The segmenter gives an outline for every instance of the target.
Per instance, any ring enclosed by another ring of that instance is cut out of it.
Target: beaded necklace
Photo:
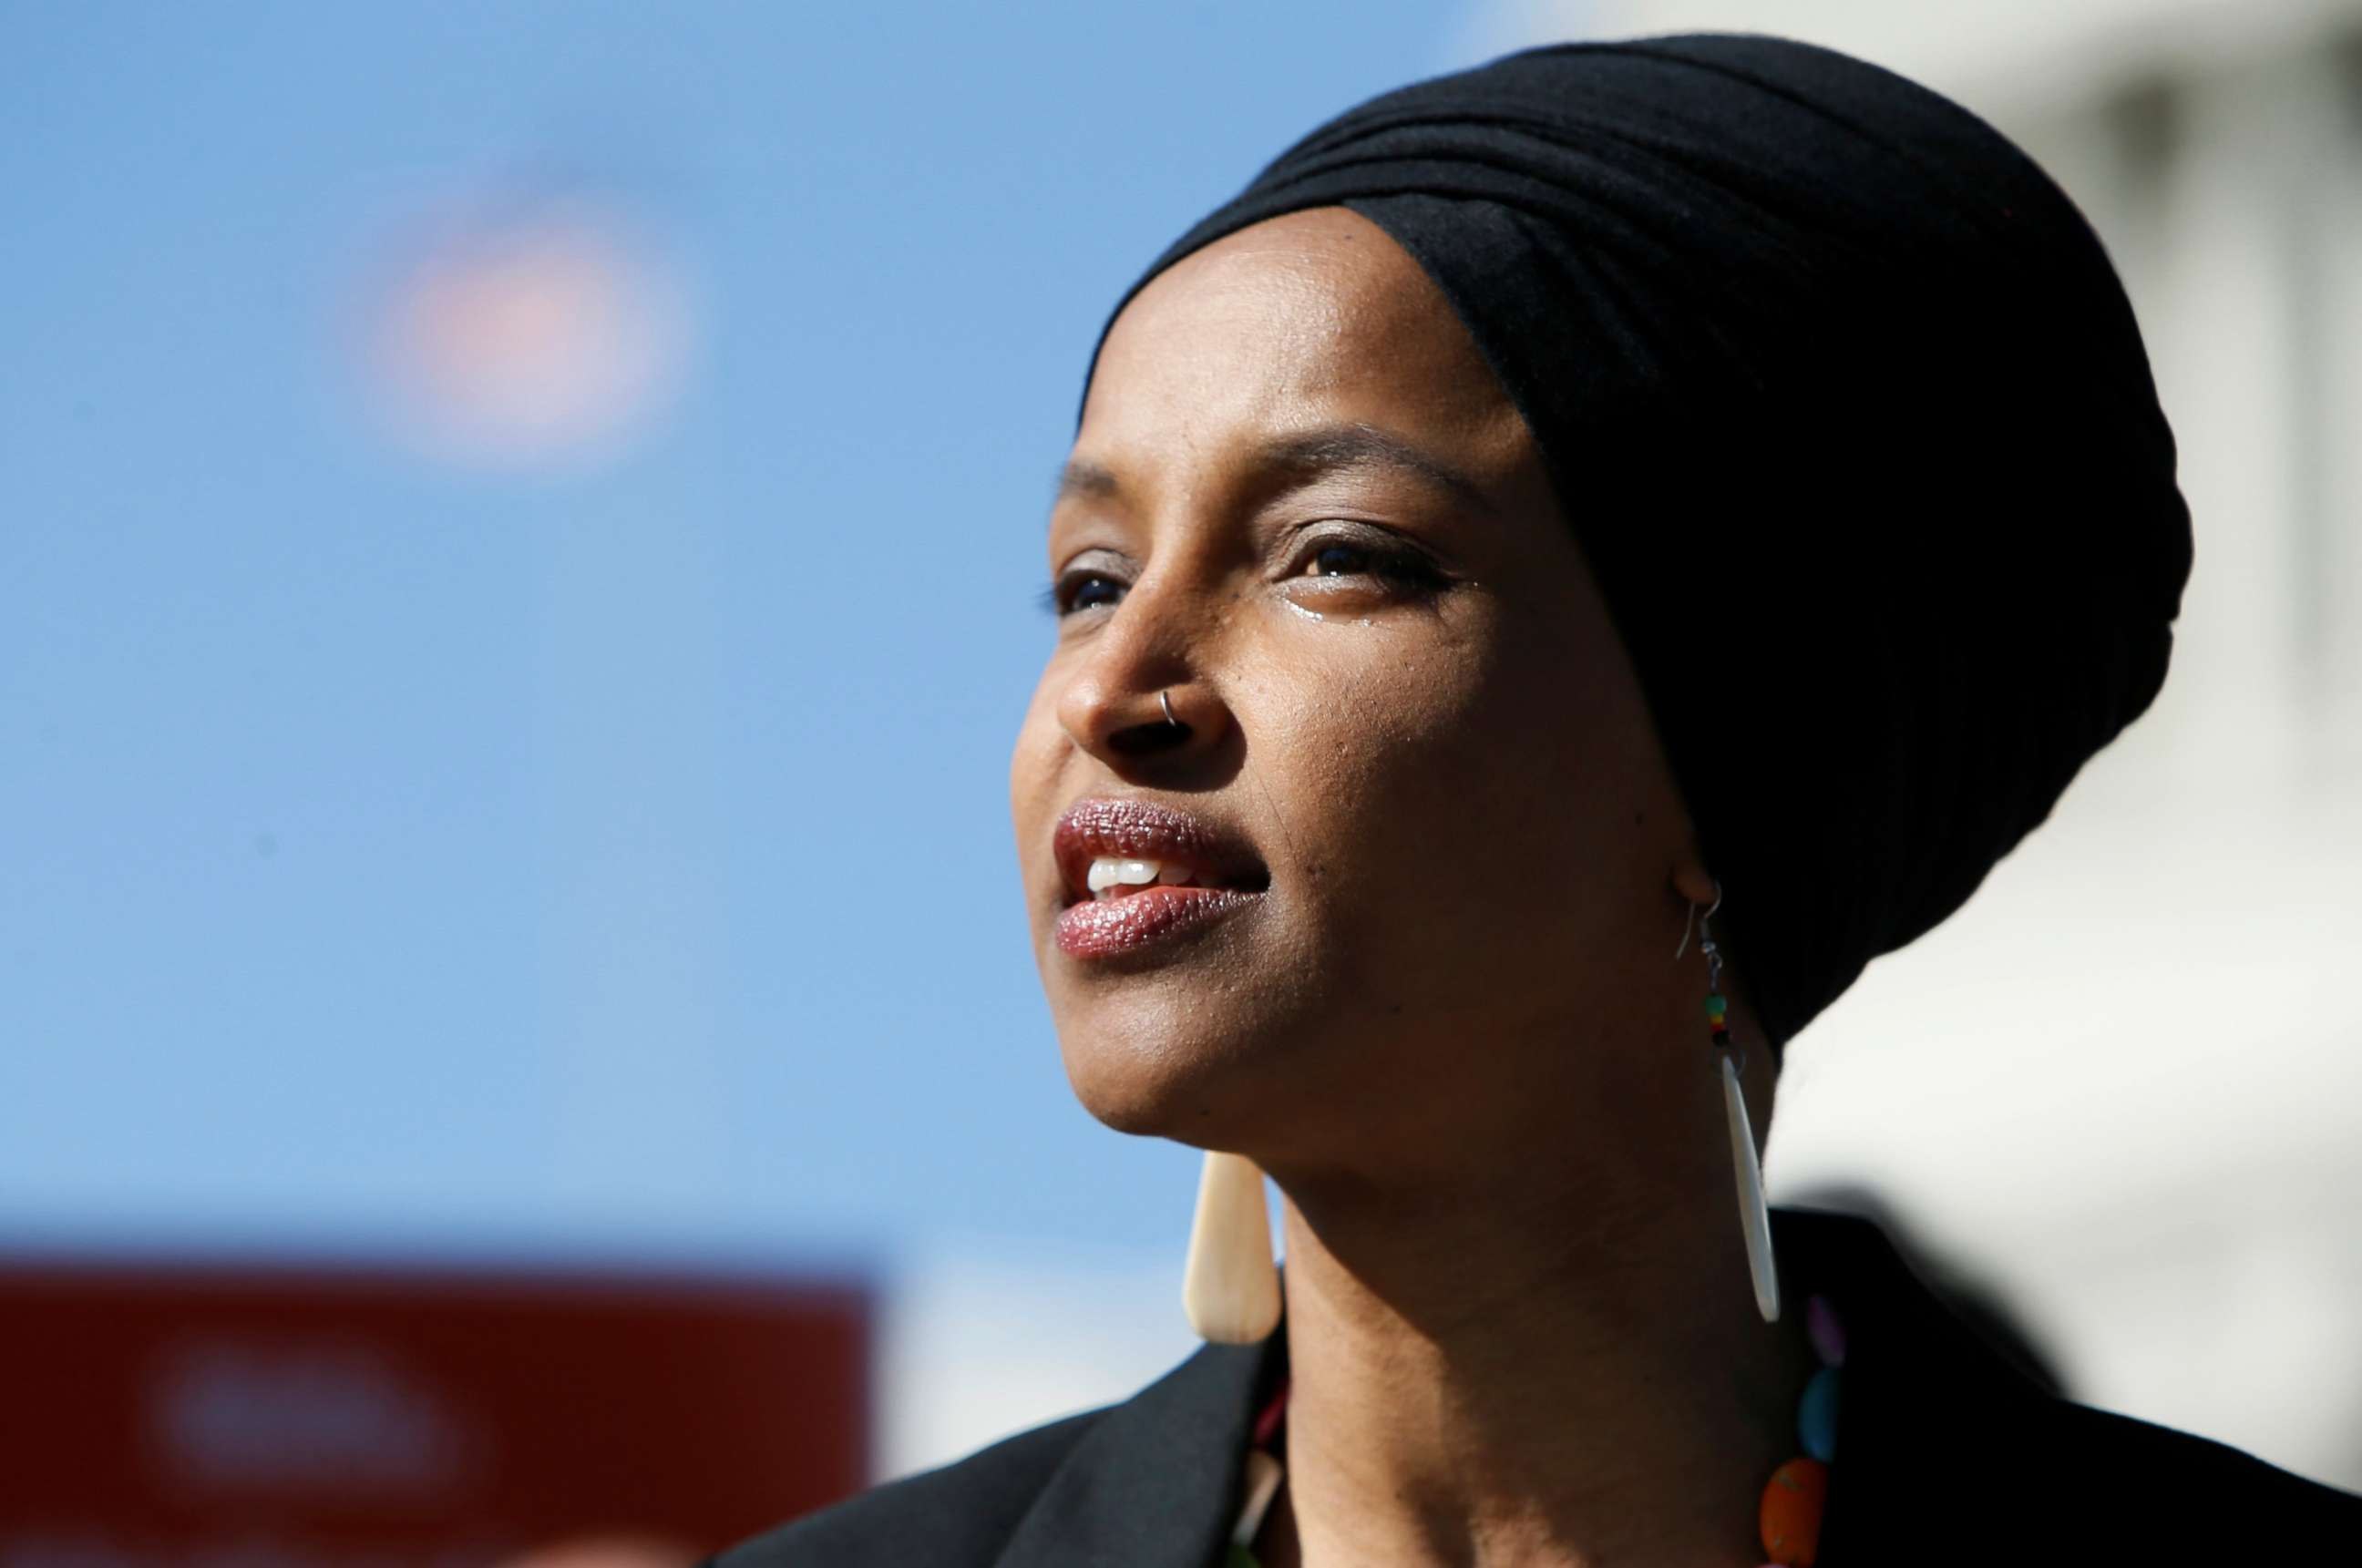
[[[1759,1504],[1759,1526],[1768,1568],[1814,1568],[1834,1453],[1845,1342],[1844,1331],[1827,1296],[1814,1295],[1806,1302],[1807,1331],[1820,1365],[1807,1383],[1799,1403],[1796,1431],[1805,1452],[1779,1465],[1765,1486]],[[1230,1535],[1223,1568],[1262,1568],[1251,1548],[1284,1476],[1279,1440],[1292,1379],[1286,1378],[1258,1415],[1245,1465],[1245,1502]]]

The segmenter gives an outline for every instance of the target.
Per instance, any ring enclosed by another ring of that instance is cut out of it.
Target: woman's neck
[[[1422,1176],[1414,1192],[1299,1174],[1284,1176],[1287,1341],[1292,1380],[1285,1434],[1286,1484],[1265,1535],[1271,1568],[1298,1564],[1585,1568],[1605,1563],[1715,1568],[1758,1562],[1757,1501],[1772,1470],[1798,1451],[1793,1414],[1814,1365],[1798,1300],[1766,1326],[1754,1303],[1727,1167],[1687,1158],[1644,1192],[1621,1175],[1572,1165],[1545,1176],[1489,1153],[1459,1191]]]

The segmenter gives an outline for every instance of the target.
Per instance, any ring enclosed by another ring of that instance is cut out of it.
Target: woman
[[[1862,970],[1955,910],[2162,682],[2192,546],[2173,456],[2132,315],[2102,248],[2067,198],[2015,148],[1958,106],[1873,66],[1769,37],[1697,36],[1531,50],[1381,96],[1315,130],[1159,258],[1112,314],[1094,362],[1048,536],[1058,636],[1012,758],[1014,823],[1043,976],[1074,1090],[1101,1121],[1209,1150],[1185,1297],[1209,1346],[1131,1400],[1052,1423],[811,1516],[720,1557],[722,1564],[1691,1564],[2274,1561],[2362,1541],[2362,1502],[2213,1442],[2054,1398],[1963,1325],[1866,1220],[1762,1204],[1756,1165],[1785,1043]],[[1281,1190],[1286,1309],[1264,1222],[1263,1173]]]

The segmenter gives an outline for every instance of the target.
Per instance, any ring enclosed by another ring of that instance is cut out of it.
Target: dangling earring
[[[1693,902],[1689,907],[1708,966],[1705,1009],[1724,1093],[1743,1236],[1758,1309],[1765,1322],[1776,1322],[1779,1311],[1778,1281],[1769,1220],[1758,1155],[1739,1077],[1745,1063],[1743,1048],[1734,1043],[1727,1023],[1727,1001],[1720,989],[1721,955],[1706,924],[1723,900],[1718,881],[1714,902],[1701,917]],[[1687,922],[1677,958],[1686,950],[1690,935]]]
[[[1207,1151],[1188,1249],[1183,1295],[1184,1308],[1199,1336],[1216,1343],[1250,1343],[1267,1338],[1280,1320],[1281,1301],[1263,1172],[1249,1156],[1217,1151]]]

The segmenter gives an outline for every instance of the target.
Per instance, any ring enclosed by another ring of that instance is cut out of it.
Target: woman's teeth
[[[1176,864],[1169,866],[1153,859],[1096,857],[1087,868],[1087,886],[1094,899],[1120,896],[1111,890],[1123,886],[1144,886],[1152,883],[1187,885],[1193,875],[1187,867]]]

